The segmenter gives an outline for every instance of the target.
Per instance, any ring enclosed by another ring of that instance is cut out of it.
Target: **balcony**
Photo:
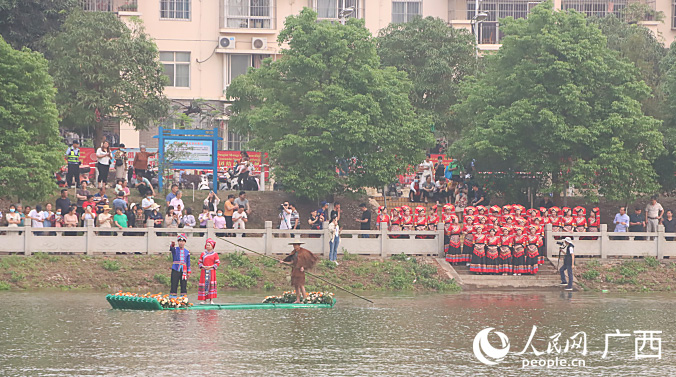
[[[634,22],[653,21],[659,16],[655,10],[655,0],[561,0],[561,6],[563,10],[573,9],[590,17],[604,17],[612,14],[621,19]],[[479,0],[479,11],[488,13],[488,18],[484,21],[479,23],[477,27],[479,45],[499,44],[504,35],[500,30],[499,20],[507,17],[520,18],[527,18],[531,10],[542,2],[539,0]],[[472,28],[472,20],[476,12],[476,0],[449,0],[449,11],[448,22],[456,27]]]
[[[80,0],[80,4],[83,10],[88,11],[113,12],[138,12],[138,5],[137,0]]]

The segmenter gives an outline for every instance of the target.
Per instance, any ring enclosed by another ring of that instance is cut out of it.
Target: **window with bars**
[[[508,17],[512,17],[516,19],[523,18],[527,18],[529,11],[541,2],[537,1],[529,0],[484,0],[480,2],[480,12],[486,12],[488,17],[485,21],[479,22],[477,26],[480,44],[498,44],[504,34],[500,31],[499,20]],[[476,5],[475,1],[467,0],[467,19],[470,20],[475,17],[476,10]]]
[[[392,1],[392,23],[398,23],[407,22],[411,20],[415,17],[422,16],[422,0],[416,1]]]
[[[259,68],[261,65],[263,60],[271,56],[268,54],[226,54],[227,64],[227,81],[228,85],[237,77],[247,73],[249,67]]]
[[[176,87],[190,87],[190,52],[160,52],[160,60],[163,64],[165,73],[169,79],[169,82],[167,86]]]
[[[250,140],[249,134],[243,135],[233,131],[228,130],[227,135],[227,150],[232,150],[239,151],[246,150],[246,145]]]
[[[181,20],[190,20],[190,0],[160,0],[160,19]]]
[[[622,18],[622,11],[627,5],[627,0],[562,0],[562,10],[566,10],[573,9],[584,14],[589,17],[592,16],[603,17],[612,14],[619,18]]]
[[[314,10],[318,12],[318,19],[326,19],[337,20],[340,16],[340,12],[345,9],[351,8],[355,11],[345,17],[348,18],[359,18],[361,17],[360,13],[359,2],[358,0],[313,0]]]
[[[109,12],[113,10],[112,0],[80,0],[81,7],[85,11],[100,11]]]
[[[245,28],[268,29],[273,28],[273,0],[224,0],[226,3],[225,10],[226,28]]]
[[[676,29],[676,0],[673,0],[672,3],[672,29]]]

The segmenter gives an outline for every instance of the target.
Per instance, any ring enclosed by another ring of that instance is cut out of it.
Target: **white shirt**
[[[174,208],[174,213],[178,215],[181,215],[182,211],[185,209],[184,204],[182,200],[175,197],[170,202],[170,206],[173,206]],[[180,209],[178,209],[178,207],[180,204]]]
[[[31,220],[31,226],[36,228],[39,227],[43,227],[43,222],[41,221],[36,221],[39,220],[44,220],[44,212],[37,212],[36,210],[32,210],[29,214],[30,217],[38,220]]]
[[[247,214],[243,211],[244,212],[234,212],[232,216],[233,224],[233,229],[246,229],[244,219],[248,218]]]
[[[143,209],[146,210],[151,210],[148,207],[155,203],[153,199],[148,199],[147,197],[142,199],[142,203],[141,204]]]
[[[433,175],[434,168],[434,164],[430,159],[429,163],[428,161],[423,161],[421,164],[423,171],[422,176],[424,177]]]
[[[280,229],[286,230],[291,229],[290,218],[291,220],[292,211],[285,209],[283,209],[279,216],[280,216],[281,221],[280,225]]]
[[[98,148],[96,152],[97,158],[97,162],[102,164],[105,165],[110,165],[110,157],[101,149],[103,148]]]

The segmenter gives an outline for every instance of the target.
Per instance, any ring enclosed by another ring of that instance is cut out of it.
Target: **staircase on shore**
[[[506,276],[500,275],[480,275],[470,272],[468,267],[465,265],[452,266],[442,258],[437,258],[437,262],[446,270],[450,277],[454,278],[464,289],[481,289],[492,288],[496,289],[519,288],[527,289],[556,288],[560,288],[560,276],[556,269],[556,260],[546,260],[539,268],[537,275],[526,275],[516,276],[510,275]]]

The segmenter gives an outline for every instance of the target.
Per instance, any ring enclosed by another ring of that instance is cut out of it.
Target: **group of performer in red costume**
[[[377,227],[382,223],[387,223],[390,231],[413,230],[435,230],[443,228],[445,233],[444,242],[446,261],[454,265],[465,263],[470,267],[470,271],[480,274],[496,274],[509,275],[536,274],[545,260],[544,233],[546,224],[552,224],[552,231],[577,232],[599,232],[600,216],[599,208],[593,208],[589,216],[586,216],[586,209],[580,206],[573,208],[545,207],[527,209],[519,204],[487,207],[481,206],[464,208],[462,220],[456,215],[455,207],[451,204],[446,204],[439,215],[436,204],[427,216],[425,207],[417,206],[414,211],[408,206],[393,208],[388,215],[384,206],[378,208]],[[391,238],[409,237],[405,235],[390,235]],[[596,239],[596,237],[579,237],[583,239]],[[425,236],[415,236],[420,239]]]

